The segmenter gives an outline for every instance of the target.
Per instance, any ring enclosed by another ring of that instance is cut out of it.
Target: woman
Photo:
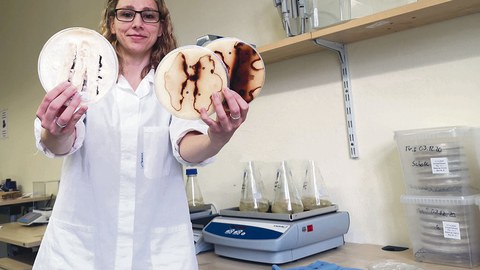
[[[206,165],[231,138],[238,127],[245,121],[249,105],[236,93],[228,89],[223,91],[230,113],[226,114],[219,95],[212,96],[217,119],[210,119],[205,110],[201,110],[201,121],[188,121],[172,117],[155,98],[154,82],[154,70],[162,58],[176,46],[168,10],[163,0],[108,0],[104,18],[101,25],[103,34],[116,49],[120,64],[120,74],[117,84],[99,101],[88,108],[81,104],[76,88],[66,81],[47,93],[39,106],[35,123],[37,146],[49,157],[66,156],[62,171],[60,188],[54,209],[34,265],[34,269],[97,269],[101,270],[116,269],[197,269],[187,202],[183,184],[182,165]]]

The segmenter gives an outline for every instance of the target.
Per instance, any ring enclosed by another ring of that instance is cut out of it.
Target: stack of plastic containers
[[[472,268],[480,264],[480,212],[476,202],[480,188],[479,169],[474,132],[474,128],[464,127],[445,127],[440,128],[398,131],[394,133],[402,164],[407,194],[401,197],[401,201],[405,206],[414,256],[418,261]]]

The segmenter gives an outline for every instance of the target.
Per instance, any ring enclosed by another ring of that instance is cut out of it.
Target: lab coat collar
[[[153,93],[152,92],[154,88],[153,86],[154,82],[154,69],[151,69],[147,75],[143,78],[138,87],[136,91],[134,93],[133,89],[129,83],[123,75],[120,75],[119,77],[117,86],[121,89],[125,91],[130,91],[140,99],[145,97],[151,93]]]

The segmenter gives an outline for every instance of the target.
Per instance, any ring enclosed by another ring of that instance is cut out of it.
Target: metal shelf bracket
[[[350,158],[354,159],[359,158],[357,141],[356,137],[354,115],[352,101],[352,93],[347,53],[345,45],[340,43],[330,41],[321,39],[313,39],[314,43],[334,51],[338,53],[340,62],[342,83],[344,95],[344,102],[346,123],[348,136],[348,140],[350,152]]]

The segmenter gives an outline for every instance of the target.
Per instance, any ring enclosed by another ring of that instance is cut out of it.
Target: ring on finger
[[[230,114],[230,118],[234,120],[237,120],[241,118],[241,115],[234,115]]]
[[[62,129],[66,127],[68,125],[66,124],[61,124],[58,122],[58,118],[54,121],[57,126]]]

